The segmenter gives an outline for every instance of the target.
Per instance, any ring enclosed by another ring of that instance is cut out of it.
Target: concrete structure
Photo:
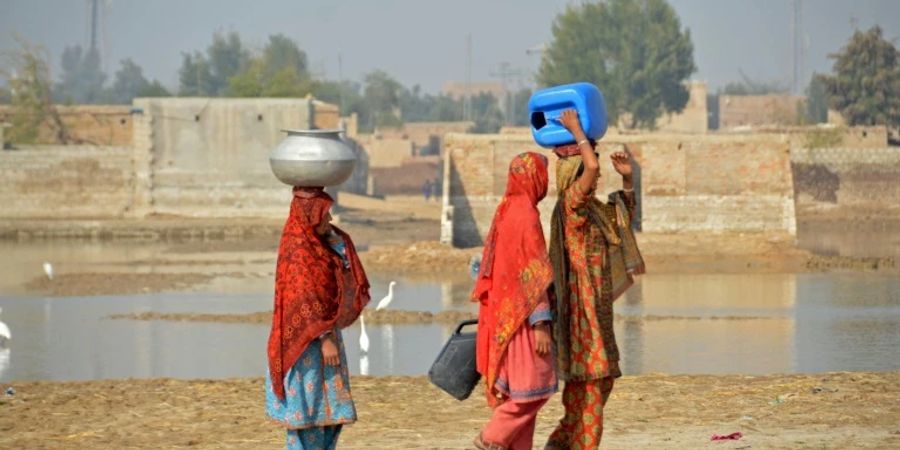
[[[403,163],[403,161],[415,155],[413,144],[409,139],[403,138],[384,138],[374,135],[361,135],[357,139],[368,155],[370,167],[375,168],[391,168],[400,167]]]
[[[307,99],[144,98],[135,100],[134,105],[152,120],[149,139],[135,142],[135,154],[149,154],[152,179],[151,199],[153,212],[193,216],[250,215],[282,215],[290,198],[290,190],[271,175],[267,155],[284,137],[283,128],[309,128],[314,125],[312,103]]]
[[[314,126],[315,107],[310,99],[145,98],[135,100],[133,116],[129,107],[129,125],[132,129],[130,146],[27,146],[20,149],[0,152],[0,179],[5,180],[0,189],[0,218],[97,218],[142,217],[151,214],[169,214],[198,217],[283,217],[290,199],[290,188],[276,180],[269,170],[268,154],[284,137],[283,128],[309,128]],[[356,176],[347,182],[348,188],[364,189],[367,179],[367,161],[363,157]]]
[[[832,218],[841,217],[850,219],[861,215],[875,221],[882,219],[900,219],[900,147],[864,148],[822,148],[814,149],[794,148],[791,154],[794,184],[797,195],[797,211],[799,217],[806,218],[821,216]]]
[[[127,146],[131,144],[132,138],[132,117],[130,105],[76,105],[72,106],[56,105],[55,109],[65,127],[70,140],[69,144],[97,145],[108,146]],[[49,145],[60,144],[56,130],[56,126],[49,117],[39,128],[37,143]],[[12,106],[0,105],[0,122],[9,121],[13,112]]]
[[[666,132],[706,133],[708,130],[707,86],[705,82],[697,81],[688,81],[687,85],[689,92],[689,100],[683,111],[673,114],[665,114],[657,120],[656,126],[658,130]]]
[[[666,232],[683,231],[796,233],[796,227],[788,141],[779,135],[733,136],[687,136],[653,134],[631,136],[619,135],[604,141],[599,148],[604,159],[611,151],[628,149],[638,164],[635,176],[641,205],[635,224],[645,231]],[[557,158],[534,144],[529,136],[513,135],[447,135],[444,171],[442,240],[463,247],[480,245],[490,225],[494,210],[505,190],[508,163],[518,153],[529,150],[548,154],[552,162]],[[551,166],[549,195],[540,205],[545,232],[549,232],[549,217],[556,199],[555,170]],[[603,184],[599,190],[603,195],[621,187],[621,182],[609,163],[603,162]]]
[[[317,100],[312,100],[313,116],[313,127],[319,129],[340,129],[342,124],[342,119],[340,115],[340,106],[327,103]]]
[[[772,125],[796,125],[800,123],[804,111],[805,97],[792,95],[749,95],[745,96],[725,95],[719,95],[719,129],[725,130],[740,127],[750,127]]]

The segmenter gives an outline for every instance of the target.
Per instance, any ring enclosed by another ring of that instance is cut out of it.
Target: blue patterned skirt
[[[313,340],[298,360],[285,374],[284,386],[286,395],[284,400],[279,399],[273,391],[269,371],[266,371],[266,413],[273,420],[288,429],[287,440],[287,449],[334,449],[342,425],[355,422],[357,418],[355,406],[351,397],[348,368],[341,333],[337,332],[337,336],[341,365],[337,367],[324,365],[320,340]]]

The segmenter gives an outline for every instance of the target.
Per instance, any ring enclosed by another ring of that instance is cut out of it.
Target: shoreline
[[[8,293],[56,297],[181,292],[217,293],[222,292],[254,293],[270,291],[273,284],[277,250],[277,239],[229,241],[153,242],[135,256],[122,256],[114,244],[105,249],[108,255],[86,263],[71,255],[69,260],[53,261],[56,272],[52,281],[40,273],[40,263],[35,261],[33,270],[17,283],[6,287]],[[819,255],[798,248],[789,240],[782,237],[747,235],[704,236],[687,234],[655,235],[643,234],[639,237],[649,274],[696,274],[859,273],[890,276],[900,274],[900,265],[891,257],[864,257]],[[467,267],[471,258],[482,253],[480,248],[457,249],[431,240],[423,241],[373,244],[359,254],[368,273],[419,281],[464,284],[471,283]]]

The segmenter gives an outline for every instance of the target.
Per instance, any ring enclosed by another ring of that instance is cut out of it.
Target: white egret
[[[2,379],[4,374],[8,369],[10,364],[10,349],[6,348],[0,348],[0,379]],[[15,394],[14,388],[9,387],[6,392],[7,397]]]
[[[360,349],[362,353],[367,353],[369,348],[369,340],[365,326],[364,317],[361,313],[360,318],[360,327],[361,331],[360,334],[359,343]]]
[[[396,284],[395,280],[389,283],[389,291],[387,295],[382,299],[381,299],[376,307],[376,311],[381,310],[387,308],[392,301],[394,296],[394,292],[393,289]]]
[[[53,268],[50,262],[44,262],[43,265],[43,269],[48,279],[52,280],[53,278]]]
[[[11,333],[9,328],[4,322],[0,321],[0,348],[6,347],[6,342],[11,339]],[[2,308],[0,308],[0,313],[2,313]]]
[[[363,375],[368,375],[369,373],[369,363],[367,355],[362,355],[360,358],[360,374]]]

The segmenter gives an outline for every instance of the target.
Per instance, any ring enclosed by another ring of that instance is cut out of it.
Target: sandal
[[[479,450],[507,450],[506,448],[498,444],[493,443],[484,441],[480,432],[476,437],[473,442],[474,446]]]

